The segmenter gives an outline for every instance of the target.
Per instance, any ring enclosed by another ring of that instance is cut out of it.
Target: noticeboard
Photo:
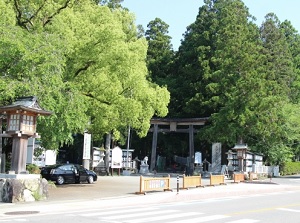
[[[118,147],[116,147],[112,149],[111,165],[111,168],[122,168],[122,149]]]

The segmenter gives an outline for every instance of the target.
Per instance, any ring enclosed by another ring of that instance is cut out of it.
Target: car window
[[[82,166],[78,166],[79,171],[85,171],[85,168]]]
[[[64,170],[72,170],[72,167],[74,166],[70,165],[63,165],[59,167],[59,169]]]

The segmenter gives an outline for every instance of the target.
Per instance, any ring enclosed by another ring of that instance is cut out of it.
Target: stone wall
[[[0,202],[14,203],[21,202],[30,202],[40,200],[44,200],[48,198],[48,188],[49,186],[47,180],[39,178],[37,179],[22,179],[4,178],[0,178]]]

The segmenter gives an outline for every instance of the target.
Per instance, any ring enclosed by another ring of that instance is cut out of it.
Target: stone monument
[[[146,155],[143,160],[141,162],[140,169],[139,173],[144,174],[149,173],[149,166],[147,162],[148,162],[148,158]]]
[[[212,148],[212,167],[211,172],[216,173],[220,173],[221,171],[221,156],[222,154],[221,143],[213,143]]]

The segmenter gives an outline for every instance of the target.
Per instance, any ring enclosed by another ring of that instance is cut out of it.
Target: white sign
[[[52,150],[46,150],[45,153],[45,165],[52,165],[56,163],[56,157],[57,155],[56,151]]]
[[[195,162],[193,163],[197,164],[201,164],[202,162],[202,156],[201,152],[196,152],[195,155]]]
[[[83,154],[83,159],[88,159],[86,160],[90,159],[91,145],[91,134],[85,133],[84,134],[84,139]]]
[[[116,147],[112,149],[111,167],[112,168],[122,168],[122,149],[118,147]]]

